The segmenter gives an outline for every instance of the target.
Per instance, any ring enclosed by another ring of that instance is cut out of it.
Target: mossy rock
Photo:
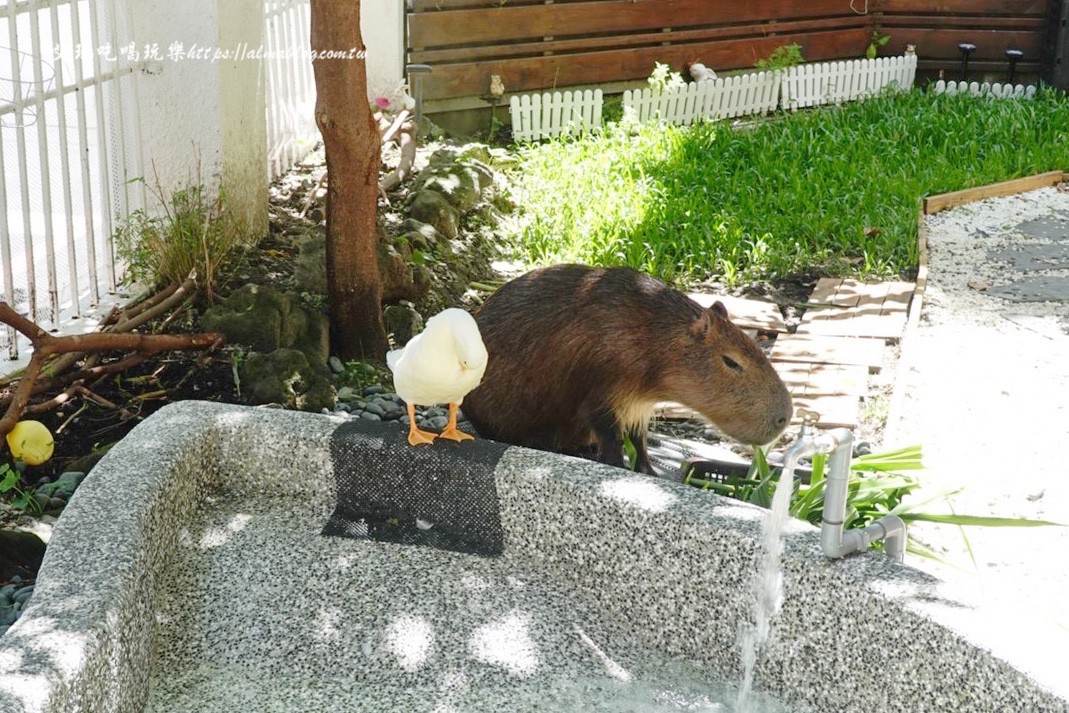
[[[441,243],[445,241],[445,237],[433,226],[411,218],[408,218],[401,223],[401,231],[409,240],[410,244],[421,249],[434,249]],[[419,238],[415,238],[413,234],[420,236]]]
[[[430,189],[441,195],[461,214],[468,212],[478,203],[481,197],[482,187],[478,173],[473,169],[461,164],[456,163],[432,169],[428,172],[424,172],[418,185],[420,190]]]
[[[451,240],[456,238],[458,234],[460,215],[457,209],[441,194],[434,190],[428,189],[422,189],[413,194],[408,207],[409,217],[417,221],[431,225],[441,234]]]
[[[424,326],[422,317],[410,302],[403,301],[396,305],[390,305],[385,308],[383,314],[383,319],[386,332],[393,337],[394,341],[398,348],[403,347],[414,336],[422,331]]]
[[[326,275],[326,235],[313,233],[306,236],[298,245],[298,253],[294,269],[294,278],[299,290],[311,293],[325,295],[328,289]]]
[[[426,292],[426,286],[419,283],[416,278],[415,266],[407,260],[395,246],[391,244],[380,243],[377,247],[377,256],[382,292],[382,302],[391,303],[401,300],[416,301]]]
[[[251,404],[277,403],[289,408],[303,411],[318,412],[325,408],[333,409],[336,402],[336,394],[329,377],[329,371],[326,366],[318,362],[312,363],[304,353],[295,349],[281,348],[266,354],[252,352],[242,363],[239,369],[242,390]]]
[[[328,357],[329,328],[326,316],[303,303],[296,295],[281,293],[269,287],[249,284],[233,292],[226,301],[209,309],[202,317],[202,327],[207,331],[218,331],[225,334],[229,343],[243,345],[256,352],[268,353],[281,348],[294,348],[306,354],[312,362],[325,364]]]

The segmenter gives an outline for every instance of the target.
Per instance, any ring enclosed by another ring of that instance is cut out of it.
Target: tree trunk
[[[331,334],[331,351],[344,360],[356,358],[383,362],[388,345],[382,320],[381,305],[382,290],[377,263],[377,191],[381,161],[380,137],[367,100],[367,78],[360,27],[360,2],[356,0],[311,0],[311,45],[317,96],[315,111],[317,124],[323,137],[329,181],[326,205],[327,257],[326,262]]]

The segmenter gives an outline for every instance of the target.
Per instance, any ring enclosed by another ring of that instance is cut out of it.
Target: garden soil
[[[920,473],[924,486],[914,498],[923,511],[1053,521],[1069,525],[1069,481],[1065,465],[1069,439],[1069,189],[1064,185],[970,204],[927,217],[930,273],[919,324],[903,340],[898,382],[899,408],[891,412],[883,444],[889,447],[922,443],[926,470]],[[1025,643],[1033,637],[1049,648],[1052,634],[1069,648],[1069,527],[1000,528],[951,526],[919,523],[912,526],[910,536],[932,548],[947,564],[909,555],[907,562],[961,586],[993,610],[992,626]],[[961,488],[948,500],[940,494]],[[1049,653],[1064,658],[1065,649]]]

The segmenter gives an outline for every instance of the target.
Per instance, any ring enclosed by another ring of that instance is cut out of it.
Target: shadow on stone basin
[[[184,401],[159,411],[114,448],[86,479],[58,523],[26,612],[0,641],[0,711],[344,710],[544,710],[538,692],[548,690],[570,710],[618,710],[621,689],[665,686],[701,704],[701,687],[738,678],[737,633],[748,616],[763,510],[690,488],[583,461],[516,448],[505,448],[492,473],[504,546],[500,555],[482,556],[419,546],[320,535],[336,504],[331,438],[341,422],[330,417]],[[758,664],[756,687],[797,710],[1069,710],[1055,667],[1045,668],[989,636],[995,623],[928,576],[872,554],[834,563],[821,558],[816,530],[797,521],[788,527],[784,561],[786,599],[771,645]],[[412,489],[434,473],[412,473]],[[1006,622],[1022,638],[1026,622]]]

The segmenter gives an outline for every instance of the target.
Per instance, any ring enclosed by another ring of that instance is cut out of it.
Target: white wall
[[[138,48],[156,45],[163,59],[147,61],[139,77],[141,140],[147,180],[152,180],[152,165],[166,189],[194,181],[224,188],[231,208],[244,217],[253,231],[266,231],[267,184],[266,65],[261,59],[215,57],[216,50],[226,51],[245,46],[250,52],[264,45],[264,0],[130,0],[131,31]],[[403,78],[404,53],[403,30],[405,3],[394,0],[362,0],[361,31],[367,51],[368,98],[392,94]],[[302,48],[310,47],[310,37],[293,37],[291,43]],[[170,50],[180,45],[186,57],[170,57]],[[296,56],[292,61],[309,61]],[[205,55],[188,56],[195,51]]]
[[[161,59],[147,58],[139,78],[140,136],[147,181],[154,181],[156,174],[166,191],[195,182],[224,189],[230,208],[255,235],[267,231],[267,213],[265,88],[260,60],[216,54],[243,46],[255,50],[263,41],[263,0],[140,0],[129,3],[132,35],[138,48],[157,46]]]
[[[405,3],[398,0],[361,0],[361,30],[362,38],[367,49],[367,74],[369,99],[391,94],[403,78],[404,68],[404,53],[403,26],[405,14]]]
[[[216,46],[218,38],[218,20],[214,0],[195,0],[183,2],[168,0],[140,0],[129,4],[132,17],[131,32],[139,49],[146,45],[159,47],[163,59],[147,61],[138,79],[140,134],[147,181],[153,182],[153,166],[163,186],[168,189],[183,183],[200,182],[217,187],[221,178],[222,132],[219,110],[219,66],[191,59],[169,59],[167,55],[172,43],[180,43],[185,50]],[[202,176],[196,176],[196,154],[200,157]]]

